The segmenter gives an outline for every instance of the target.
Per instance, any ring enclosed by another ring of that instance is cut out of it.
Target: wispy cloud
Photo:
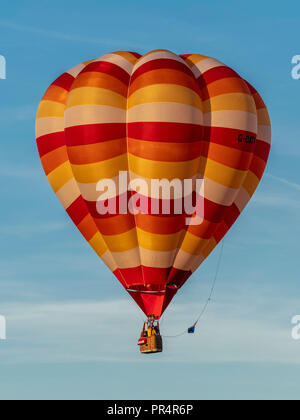
[[[289,197],[285,194],[278,192],[273,193],[269,192],[265,192],[263,193],[258,193],[254,196],[252,201],[254,204],[266,207],[272,207],[273,209],[277,208],[281,208],[285,210],[294,211],[300,211],[300,198],[294,197]]]
[[[31,26],[17,24],[9,21],[0,20],[0,27],[1,27],[16,31],[29,33],[63,41],[67,41],[85,43],[100,45],[120,49],[120,40],[106,39],[105,38],[87,37],[81,35],[71,34],[49,30],[47,30]],[[123,38],[122,44],[134,49],[136,48],[147,49],[147,46],[139,44],[134,41],[127,41]]]
[[[265,176],[272,181],[273,181],[276,188],[269,189],[265,188],[264,191],[260,190],[261,191],[256,192],[251,201],[251,203],[261,206],[276,208],[282,208],[286,211],[300,211],[300,195],[294,192],[300,191],[300,185],[296,183],[281,177],[275,176],[269,173],[266,173]],[[288,187],[288,189],[282,187],[284,186]]]
[[[132,304],[124,300],[113,300],[109,301],[88,301],[55,303],[47,302],[38,304],[30,303],[8,303],[1,306],[1,313],[7,316],[8,340],[2,354],[0,363],[15,363],[27,361],[57,362],[108,361],[144,361],[139,354],[136,343],[141,327],[141,322]],[[272,312],[268,315],[262,312],[259,304],[252,307],[230,302],[214,304],[198,327],[195,336],[185,335],[179,338],[165,338],[165,352],[148,361],[157,362],[232,362],[230,361],[300,363],[299,344],[291,339],[291,318],[294,314],[293,307],[297,307],[297,303],[282,300],[273,302],[276,312],[276,317],[272,318]],[[199,310],[198,304],[183,304],[169,310],[169,314],[162,326],[162,334],[173,335],[187,328],[186,321],[187,314]]]
[[[0,164],[0,176],[3,177],[15,178],[26,179],[35,179],[40,181],[42,178],[41,179],[42,170],[41,166],[39,167],[34,167],[27,165],[23,165],[12,163],[10,165],[6,162]]]
[[[47,222],[32,224],[29,223],[28,225],[24,224],[18,225],[0,225],[0,236],[4,235],[24,237],[39,234],[45,234],[60,231],[65,229],[69,225],[66,223],[52,221]]]
[[[297,190],[300,191],[300,185],[296,183],[292,182],[281,177],[275,176],[269,173],[264,174],[269,178],[279,182],[288,186],[289,187]]]
[[[21,106],[13,106],[15,107],[7,106],[3,107],[5,106],[0,107],[0,123],[4,124],[11,123],[20,122],[34,119],[37,110],[35,106],[31,105],[23,105]]]

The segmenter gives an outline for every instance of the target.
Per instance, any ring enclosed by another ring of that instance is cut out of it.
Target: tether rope
[[[215,274],[211,289],[209,295],[209,296],[202,310],[196,320],[192,326],[193,327],[195,327],[198,323],[205,313],[207,309],[210,302],[211,302],[212,298],[215,288],[220,270],[223,253],[224,247],[224,238],[221,245],[221,246]],[[162,335],[163,338],[175,338],[185,335],[183,334],[188,334],[188,329],[185,329],[184,331],[178,334],[174,335]]]

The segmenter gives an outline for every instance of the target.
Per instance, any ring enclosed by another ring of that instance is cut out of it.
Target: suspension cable
[[[221,244],[220,252],[216,268],[216,270],[213,281],[208,298],[204,305],[202,310],[196,320],[192,326],[193,327],[195,327],[200,320],[204,315],[205,314],[210,302],[211,302],[212,298],[216,285],[221,265],[222,257],[223,257],[224,245],[224,238]],[[188,333],[188,328],[183,331],[175,335],[162,335],[163,338],[176,338],[184,335]]]

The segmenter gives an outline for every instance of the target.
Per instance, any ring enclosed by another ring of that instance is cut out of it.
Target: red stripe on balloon
[[[223,220],[218,226],[215,231],[213,235],[213,236],[218,244],[223,238],[226,234],[228,232],[229,228]]]
[[[172,267],[169,273],[167,281],[168,285],[174,285],[178,287],[176,288],[181,288],[191,275],[193,273],[190,271],[182,270]]]
[[[87,216],[89,212],[84,200],[83,200],[82,196],[79,196],[66,210],[68,214],[76,226]]]
[[[270,144],[260,140],[257,140],[256,143],[254,151],[254,154],[259,157],[265,161],[267,162],[270,151]]]
[[[54,81],[52,85],[54,85],[62,88],[68,91],[70,91],[72,85],[74,81],[75,80],[73,76],[68,73],[65,73],[62,75]]]
[[[237,129],[218,127],[213,127],[205,126],[204,129],[204,135],[203,139],[204,141],[216,143],[225,146],[252,153],[255,149],[256,133]],[[243,140],[239,142],[239,138],[240,134],[244,138],[247,136],[254,138],[252,143],[247,143]]]
[[[184,73],[192,78],[195,82],[195,87],[198,91],[199,89],[193,74],[189,67],[184,63],[182,63],[178,61],[170,59],[156,59],[147,62],[139,67],[133,74],[131,79],[131,83],[135,81],[138,77],[145,73],[153,70],[164,69],[170,69],[179,71]]]
[[[112,140],[119,139],[126,137],[126,124],[122,123],[105,123],[101,124],[82,125],[65,128],[66,138],[66,142],[67,146],[75,146],[93,144]]]
[[[95,72],[104,73],[114,77],[121,81],[126,85],[128,85],[130,80],[130,75],[123,69],[117,65],[106,61],[97,61],[89,64],[82,70],[81,74],[89,72]]]
[[[233,225],[239,216],[240,214],[240,212],[237,206],[233,203],[225,214],[224,219],[225,222],[229,228]]]
[[[128,123],[128,137],[147,141],[166,142],[176,142],[187,143],[194,142],[202,140],[203,134],[203,127],[200,125],[180,123],[160,122],[137,122],[133,123]]]
[[[37,145],[40,157],[42,157],[48,153],[53,151],[65,145],[66,141],[64,132],[56,132],[58,133],[53,133],[42,136],[37,139]]]
[[[242,80],[238,74],[233,70],[225,66],[218,66],[205,72],[197,79],[200,89],[204,89],[208,85],[218,80],[226,78],[230,78],[234,77],[238,78]]]

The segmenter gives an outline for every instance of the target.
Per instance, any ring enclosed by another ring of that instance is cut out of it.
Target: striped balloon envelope
[[[197,54],[179,56],[167,50],[157,50],[142,56],[136,53],[120,51],[104,55],[99,58],[79,65],[60,76],[47,90],[38,109],[36,125],[37,144],[43,168],[56,195],[72,220],[86,240],[109,268],[147,316],[154,315],[158,320],[176,293],[219,243],[244,209],[258,185],[265,169],[270,149],[271,128],[267,109],[257,91],[233,70],[215,59]],[[150,188],[153,180],[172,182],[203,179],[202,189],[196,191],[196,183],[192,181],[192,189],[188,192],[176,193],[174,188],[170,188],[169,211],[162,211],[166,199]],[[175,203],[195,194],[202,198],[202,217],[195,223],[195,213],[188,218],[185,210],[177,212]],[[136,189],[121,187],[120,174],[140,187]],[[101,182],[107,180],[114,181],[115,189],[102,191]],[[156,202],[156,211],[149,211],[149,202]],[[106,206],[112,209],[106,213],[98,210]]]

